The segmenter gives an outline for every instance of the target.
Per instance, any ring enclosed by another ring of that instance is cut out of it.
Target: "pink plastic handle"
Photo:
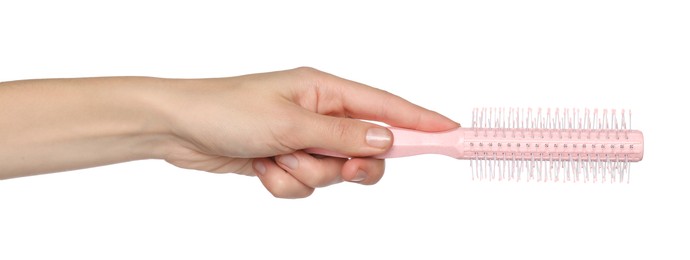
[[[389,127],[393,135],[393,145],[386,153],[374,156],[372,157],[381,159],[404,157],[425,154],[440,154],[456,158],[460,158],[463,153],[462,148],[463,136],[461,128],[442,132],[425,132],[401,128]],[[313,148],[304,150],[309,153],[337,157],[348,158],[348,156],[324,149],[319,149]]]

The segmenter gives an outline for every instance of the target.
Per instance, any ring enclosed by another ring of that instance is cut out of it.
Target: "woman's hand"
[[[383,122],[394,126],[426,131],[440,131],[456,128],[458,124],[439,114],[420,107],[390,93],[328,74],[309,68],[299,68],[291,70],[219,79],[206,79],[190,84],[179,84],[175,89],[174,99],[167,108],[171,131],[178,140],[165,155],[165,160],[179,167],[219,173],[233,172],[248,175],[257,175],[268,190],[276,197],[296,198],[309,196],[315,188],[327,186],[344,180],[364,184],[374,184],[383,176],[385,161],[366,157],[385,152],[391,146],[392,138],[390,131],[378,125],[358,120],[363,119]],[[306,148],[322,148],[352,156],[352,159],[314,156],[301,151]]]

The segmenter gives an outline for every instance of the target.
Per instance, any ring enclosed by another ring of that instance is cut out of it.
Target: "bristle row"
[[[528,108],[475,108],[472,112],[472,128],[477,129],[478,133],[481,129],[523,129],[546,130],[569,130],[573,131],[584,130],[612,130],[616,131],[631,130],[631,111],[623,109],[618,111],[615,109],[571,109],[567,108],[545,109],[540,108],[536,109]]]
[[[630,163],[627,159],[627,155],[622,158],[597,157],[574,155],[568,155],[568,160],[557,160],[550,157],[545,159],[542,154],[527,154],[505,153],[501,154],[493,153],[476,153],[474,158],[470,159],[470,164],[473,180],[500,181],[570,182],[613,183],[628,183],[630,179]],[[525,160],[516,158],[526,158],[532,158]]]

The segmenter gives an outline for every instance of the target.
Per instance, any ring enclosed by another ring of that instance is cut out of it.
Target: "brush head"
[[[617,181],[629,180],[630,163],[642,160],[644,152],[644,138],[642,132],[631,129],[631,114],[629,110],[605,110],[551,109],[478,108],[473,110],[473,119],[472,128],[463,130],[461,159],[469,159],[473,170],[473,177],[480,179],[517,180],[523,179],[545,181],[549,180],[594,181],[610,180]]]
[[[536,155],[538,160],[568,160],[572,157],[605,158],[616,161],[636,162],[642,160],[644,151],[643,133],[636,130],[615,131],[611,130],[560,130],[538,129],[464,129],[463,145],[464,149],[461,159],[471,159],[478,155],[499,156],[514,156],[518,159],[530,159]]]

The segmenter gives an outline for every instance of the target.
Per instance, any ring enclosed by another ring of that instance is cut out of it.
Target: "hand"
[[[264,185],[274,196],[284,198],[296,198],[309,196],[315,188],[327,186],[344,180],[368,185],[378,182],[384,173],[384,161],[366,157],[385,152],[390,147],[392,140],[391,132],[384,127],[356,119],[379,121],[394,126],[426,131],[443,131],[458,127],[458,124],[439,114],[420,107],[387,92],[308,68],[300,68],[291,70],[218,79],[191,80],[191,84],[174,84],[166,110],[171,132],[177,138],[173,145],[168,147],[163,159],[179,167],[218,173],[236,173],[258,176]],[[315,156],[300,151],[307,148],[322,148],[353,156],[349,159]]]

